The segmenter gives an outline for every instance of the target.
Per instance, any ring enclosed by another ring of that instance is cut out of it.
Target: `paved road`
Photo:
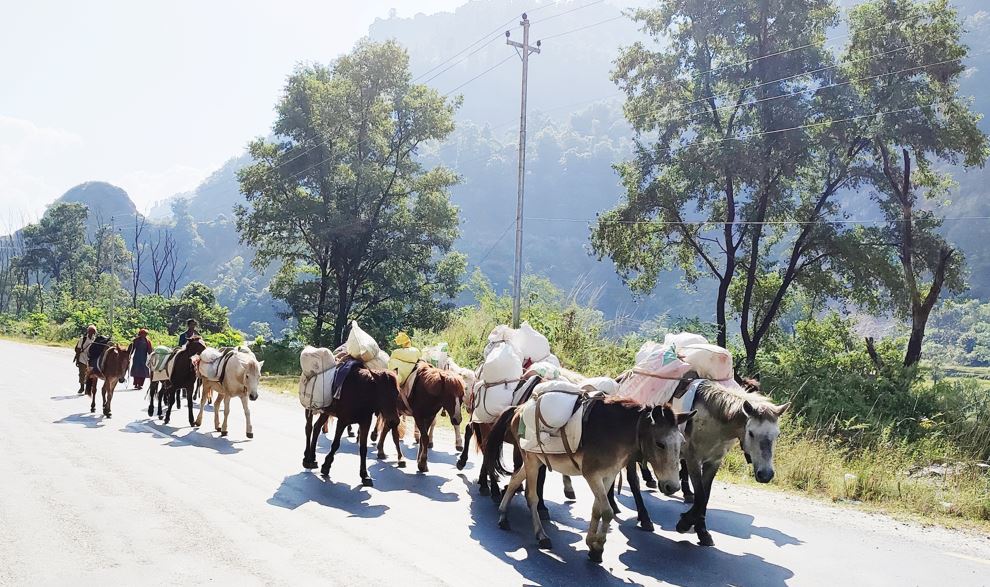
[[[0,584],[256,584],[296,584],[311,580],[338,585],[391,581],[403,584],[567,585],[619,583],[693,585],[990,585],[990,541],[986,537],[915,526],[777,493],[720,485],[708,517],[717,547],[702,548],[672,530],[682,504],[653,494],[646,496],[659,529],[651,534],[635,529],[630,509],[609,535],[603,566],[587,563],[583,534],[590,511],[590,493],[576,480],[577,502],[565,503],[554,475],[546,487],[554,523],[546,525],[556,549],[537,551],[521,498],[513,509],[514,532],[498,531],[494,504],[472,492],[473,471],[457,472],[450,439],[440,439],[429,474],[397,469],[392,461],[370,461],[375,488],[359,487],[354,443],[345,442],[328,480],[301,469],[302,417],[296,399],[264,393],[252,406],[256,437],[246,441],[239,408],[232,413],[229,437],[185,427],[181,416],[168,427],[144,416],[143,392],[117,392],[112,421],[88,414],[88,401],[76,395],[69,350],[0,342]]]

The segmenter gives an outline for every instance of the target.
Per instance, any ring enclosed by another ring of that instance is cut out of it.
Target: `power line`
[[[551,35],[540,38],[544,41],[556,38],[598,26],[621,19],[625,18],[625,15],[619,15],[586,25]]]
[[[466,81],[445,93],[443,97],[446,97],[483,76],[505,63],[514,56],[510,55],[492,66]]]
[[[634,225],[644,224],[653,225],[700,226],[724,226],[728,225],[737,226],[752,225],[795,226],[812,225],[872,225],[917,222],[917,219],[867,219],[818,220],[810,221],[785,220],[777,221],[742,221],[694,220],[676,221],[654,220],[619,220],[587,219],[552,217],[527,217],[526,221],[561,222],[568,222],[590,224],[611,224]],[[990,220],[990,216],[959,216],[939,218],[943,221],[985,221]]]
[[[594,0],[592,2],[566,10],[560,13],[541,19],[532,21],[532,24],[543,23],[580,10],[588,8],[592,6],[600,4],[604,2],[604,0]]]
[[[515,219],[513,219],[505,228],[497,239],[493,243],[482,257],[475,265],[480,267],[480,266],[490,255],[512,227],[515,225]]]

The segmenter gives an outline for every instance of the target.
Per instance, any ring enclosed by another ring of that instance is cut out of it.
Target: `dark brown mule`
[[[459,426],[462,418],[461,412],[465,394],[464,383],[460,376],[452,372],[436,368],[424,362],[419,362],[416,367],[415,378],[409,397],[400,402],[401,413],[414,418],[419,435],[417,463],[419,472],[428,472],[428,451],[432,444],[431,429],[434,422],[441,409],[447,412],[454,426]],[[405,467],[398,428],[398,423],[389,427],[384,427],[378,439],[378,459],[385,459],[384,443],[387,433],[391,431],[398,456],[398,467]]]
[[[89,369],[87,379],[87,394],[92,397],[90,413],[95,413],[96,388],[98,379],[103,379],[102,394],[102,413],[107,418],[111,418],[111,405],[115,387],[126,374],[129,368],[130,358],[126,348],[119,345],[111,345],[104,350],[98,362],[100,370]]]
[[[188,419],[190,426],[195,426],[195,420],[193,414],[192,398],[198,377],[192,359],[197,356],[207,348],[200,337],[190,337],[182,348],[178,351],[172,364],[169,379],[165,384],[163,391],[166,407],[164,425],[169,423],[173,405],[184,389],[187,394]]]
[[[456,464],[457,470],[462,470],[467,463],[471,440],[474,437],[477,446],[480,451],[484,452],[487,442],[491,437],[492,423],[469,422],[465,429],[464,444],[461,454]],[[487,461],[483,460],[479,472],[478,484],[480,495],[491,495],[496,502],[501,496],[498,485],[497,478],[489,468]],[[526,402],[530,397],[535,386],[544,380],[539,376],[534,376],[530,378],[520,381],[516,389],[519,399],[512,407]],[[575,495],[569,479],[565,477],[565,498],[574,499]],[[521,465],[521,455],[515,452],[514,459],[517,465]],[[511,444],[511,439],[504,437],[497,441],[499,445],[505,442]],[[546,507],[543,503],[541,498],[541,511],[546,511]],[[467,404],[474,405],[473,397]],[[541,475],[541,479],[545,479],[545,472]]]
[[[398,380],[393,372],[373,370],[360,366],[351,370],[342,384],[340,395],[329,408],[320,411],[315,425],[313,420],[314,410],[306,410],[306,444],[302,466],[307,469],[315,469],[318,465],[316,458],[316,446],[322,428],[331,416],[337,418],[336,429],[330,452],[322,465],[321,474],[328,475],[336,452],[339,448],[341,436],[348,426],[357,423],[359,427],[360,457],[360,475],[364,486],[373,486],[373,481],[367,471],[366,460],[369,434],[372,418],[376,414],[380,415],[388,427],[397,425],[399,421],[398,404],[399,400]]]
[[[660,485],[667,494],[678,490],[678,469],[683,438],[678,426],[692,418],[695,413],[675,414],[669,407],[661,406],[650,409],[630,400],[618,398],[606,398],[589,403],[583,427],[580,446],[573,455],[551,454],[523,451],[523,466],[515,471],[505,489],[499,508],[499,528],[508,529],[508,507],[517,489],[526,481],[526,496],[530,509],[533,528],[541,548],[551,548],[551,542],[543,528],[537,507],[538,501],[537,490],[539,470],[547,465],[563,474],[584,476],[595,498],[586,541],[591,559],[600,563],[609,525],[615,514],[606,494],[617,475],[635,457],[640,456],[650,463],[660,478]],[[510,437],[515,447],[519,450],[518,435],[522,409],[517,407],[504,411],[492,428],[492,438]],[[486,447],[485,459],[496,475],[509,473],[502,463],[502,445],[491,441]]]

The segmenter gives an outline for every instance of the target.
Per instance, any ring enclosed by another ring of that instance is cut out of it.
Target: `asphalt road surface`
[[[212,413],[203,430],[190,429],[181,411],[168,427],[145,415],[144,392],[117,391],[111,421],[89,413],[89,400],[76,395],[75,373],[69,350],[0,341],[0,584],[39,585],[65,584],[178,585],[204,584],[297,585],[310,580],[324,584],[591,585],[615,584],[734,585],[990,585],[990,539],[984,536],[914,525],[770,491],[718,485],[707,518],[717,546],[700,548],[692,535],[678,535],[673,528],[683,504],[652,493],[645,496],[658,529],[650,534],[635,528],[631,498],[622,496],[623,521],[610,532],[602,566],[588,563],[583,539],[592,500],[583,480],[575,480],[577,502],[564,501],[558,476],[549,476],[546,493],[553,521],[545,525],[555,545],[551,553],[537,550],[523,499],[517,497],[512,512],[513,531],[498,530],[495,505],[473,489],[474,470],[457,471],[451,437],[438,438],[428,474],[416,474],[414,461],[401,470],[391,461],[368,460],[375,487],[360,487],[355,443],[345,440],[328,480],[301,468],[303,414],[295,398],[265,393],[252,406],[256,438],[246,440],[239,403],[233,403],[227,439],[212,431]],[[321,460],[330,442],[321,439]]]

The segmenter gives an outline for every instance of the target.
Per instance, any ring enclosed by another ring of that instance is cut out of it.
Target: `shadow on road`
[[[178,447],[191,446],[210,449],[220,454],[235,454],[243,450],[237,446],[250,441],[248,440],[232,441],[214,432],[202,433],[195,428],[182,437],[172,434],[182,428],[163,424],[151,419],[133,421],[120,430],[125,432],[141,434],[149,434],[160,437],[167,437],[171,439],[165,446]]]
[[[284,478],[281,484],[267,503],[271,505],[292,510],[310,502],[348,512],[352,517],[369,518],[378,518],[390,508],[385,505],[369,505],[370,493],[360,486],[356,488],[344,483],[338,483],[309,472],[301,472]]]
[[[59,420],[53,421],[53,423],[60,424],[77,424],[82,425],[88,428],[101,428],[108,423],[104,417],[100,414],[92,414],[87,412],[83,413],[69,415]]]
[[[708,528],[713,534],[717,545],[718,533],[748,540],[754,536],[761,537],[771,541],[777,546],[797,546],[803,544],[801,540],[776,529],[753,525],[754,516],[721,509],[708,509],[706,519]],[[661,499],[653,492],[644,492],[643,496],[651,516],[658,525],[665,530],[674,531],[680,515],[690,507],[677,498]],[[635,505],[631,495],[625,494],[618,499],[621,505],[635,512]]]
[[[700,547],[687,540],[674,541],[656,533],[641,531],[632,522],[619,525],[619,530],[626,538],[630,548],[619,556],[619,560],[630,569],[663,582],[679,586],[704,587],[714,586],[763,587],[783,586],[795,575],[791,570],[768,562],[755,554],[735,555],[726,553],[716,548]]]
[[[51,396],[50,399],[54,401],[58,401],[69,400],[79,398],[89,398],[84,394],[73,393],[75,394],[71,394],[59,396]]]

